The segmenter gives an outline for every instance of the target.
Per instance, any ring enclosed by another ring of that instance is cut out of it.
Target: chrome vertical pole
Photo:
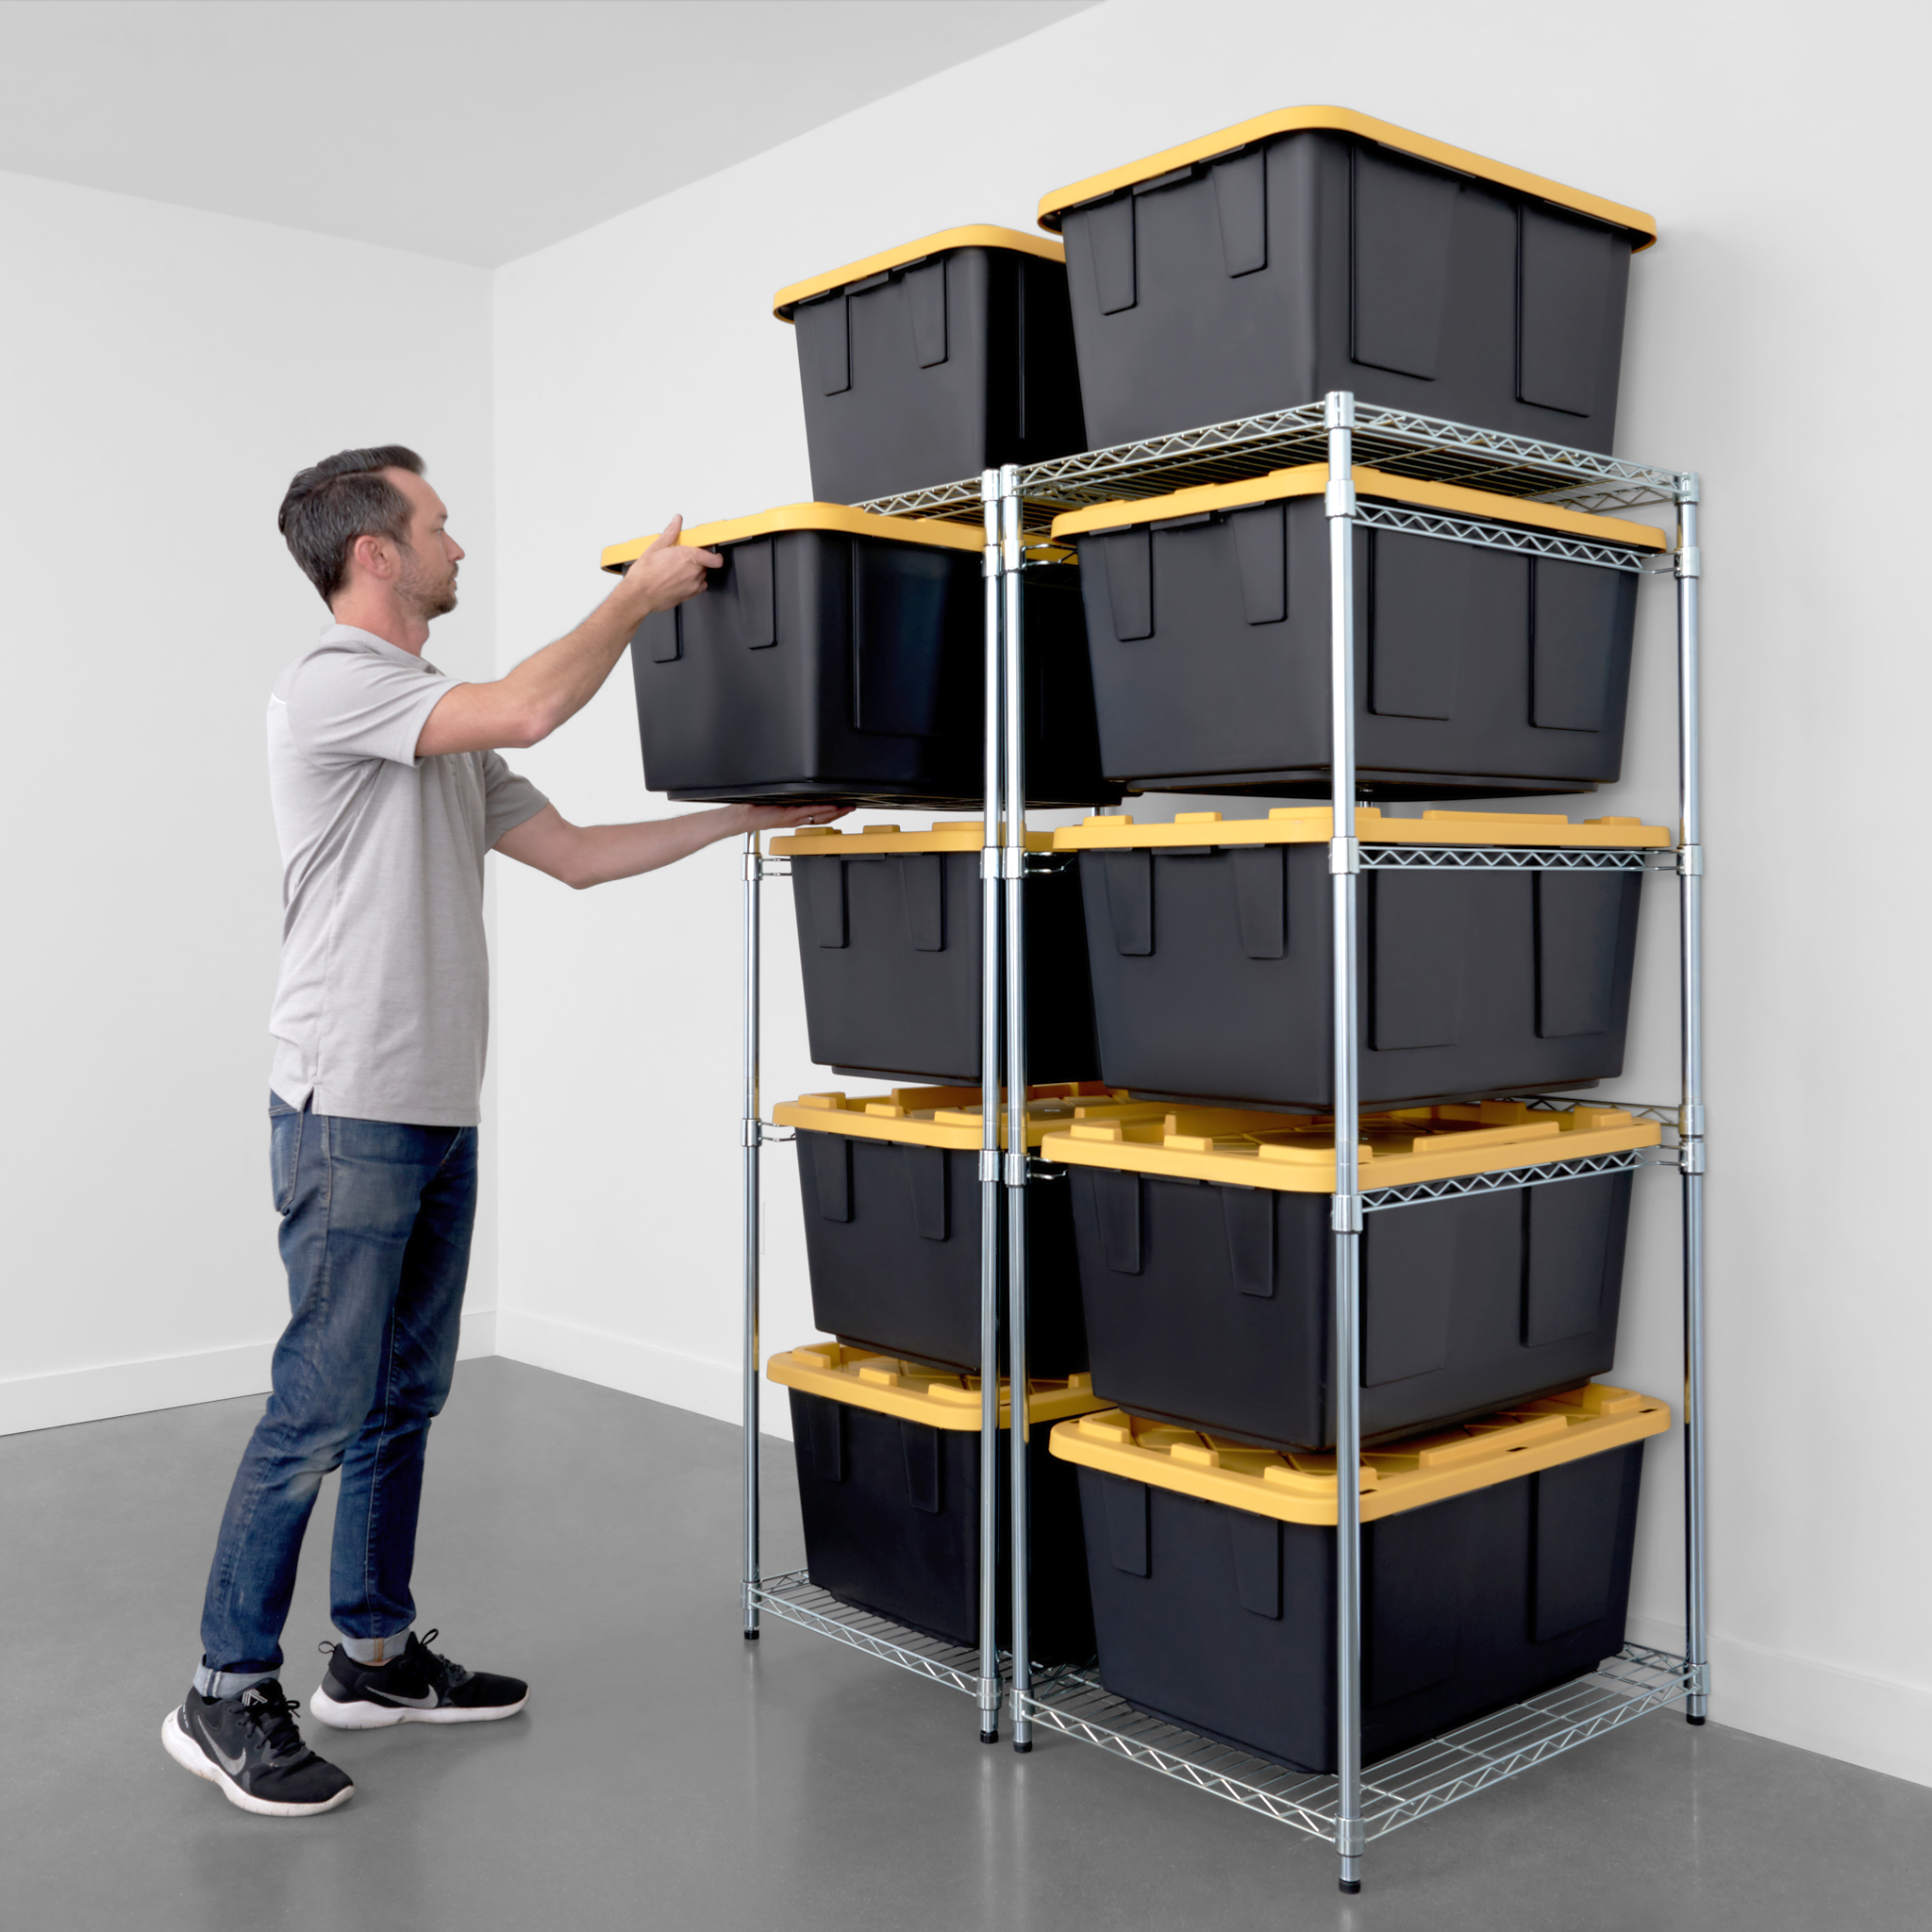
[[[743,1541],[741,1595],[743,1635],[753,1641],[760,1636],[757,1593],[760,1584],[759,1411],[759,1162],[761,1139],[759,1070],[760,878],[762,866],[758,833],[746,833],[743,851],[743,1083],[741,1118],[743,1314],[742,1399],[743,1444]]]
[[[1342,1892],[1359,1891],[1362,1850],[1359,1458],[1359,1256],[1362,1218],[1357,1164],[1358,1123],[1356,927],[1359,852],[1356,836],[1354,533],[1356,506],[1352,445],[1356,400],[1351,392],[1334,391],[1324,398],[1329,459],[1325,504],[1330,534],[1331,660],[1331,824],[1332,973],[1336,1177],[1332,1209],[1337,1500],[1336,1707],[1338,1784],[1336,1840]]]
[[[1000,1282],[1001,1182],[999,1156],[1001,909],[999,877],[1003,711],[999,498],[999,472],[988,469],[980,477],[984,525],[984,799],[981,870],[981,966],[980,1339],[981,1391],[979,1592],[980,1661],[977,1692],[980,1741],[997,1742],[1001,1691],[997,1642],[1000,1525],[997,1500],[1000,1465],[998,1313]]]
[[[1031,1749],[1028,1585],[1030,1573],[1026,1341],[1027,1294],[1025,987],[1024,905],[1026,810],[1024,742],[1026,711],[1023,594],[1024,562],[1017,468],[1008,464],[1000,470],[1001,557],[1004,601],[1004,776],[1005,1024],[1007,1109],[1005,1169],[1008,1207],[1008,1327],[1009,1366],[1010,1656],[1013,1690],[1013,1738],[1016,1753]]]
[[[1703,1224],[1704,1218],[1705,1129],[1701,1025],[1703,843],[1701,835],[1699,675],[1701,554],[1699,544],[1699,478],[1689,473],[1679,477],[1675,573],[1679,687],[1681,994],[1683,1103],[1680,1118],[1685,1370],[1684,1433],[1687,1661],[1696,1675],[1685,1712],[1690,1723],[1702,1725],[1707,1716],[1707,1642]]]

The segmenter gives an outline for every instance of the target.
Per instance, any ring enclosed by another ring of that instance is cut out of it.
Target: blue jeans
[[[344,1637],[374,1640],[406,1632],[415,1617],[410,1584],[427,1427],[445,1401],[452,1378],[475,1208],[477,1129],[399,1124],[300,1112],[270,1094],[271,1167],[292,1316],[274,1353],[271,1398],[244,1453],[226,1505],[208,1586],[201,1631],[205,1664],[219,1672],[275,1670],[303,1536],[325,1474],[341,1467],[331,1569],[332,1620]]]

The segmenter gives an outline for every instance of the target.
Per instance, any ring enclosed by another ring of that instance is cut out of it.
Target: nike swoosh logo
[[[420,1708],[435,1707],[439,1701],[435,1693],[414,1696],[407,1696],[399,1693],[386,1691],[377,1693],[365,1693],[361,1701]]]
[[[246,1749],[230,1758],[212,1739],[204,1735],[202,1740],[205,1747],[227,1774],[232,1776],[239,1776],[245,1762]]]

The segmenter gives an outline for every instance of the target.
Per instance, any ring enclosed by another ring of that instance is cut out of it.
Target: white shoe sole
[[[169,1711],[162,1727],[161,1737],[165,1751],[177,1764],[197,1777],[215,1784],[231,1804],[254,1815],[288,1818],[309,1817],[329,1811],[347,1802],[355,1792],[351,1784],[325,1801],[304,1804],[266,1801],[245,1791],[217,1766],[180,1724],[178,1708]]]
[[[420,1708],[385,1706],[364,1701],[338,1702],[320,1688],[310,1697],[308,1708],[316,1720],[336,1729],[359,1730],[389,1727],[408,1722],[444,1724],[484,1722],[507,1718],[523,1710],[527,1703],[527,1694],[513,1705],[500,1707]]]

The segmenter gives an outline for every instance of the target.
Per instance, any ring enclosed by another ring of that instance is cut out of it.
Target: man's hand
[[[853,807],[823,804],[795,806],[747,806],[737,808],[744,819],[741,829],[744,831],[782,830],[823,825],[850,814]]]
[[[652,612],[669,609],[706,588],[705,572],[724,560],[715,551],[678,544],[682,519],[675,515],[662,532],[634,562],[595,610],[569,635],[532,655],[499,680],[454,685],[434,707],[418,738],[418,758],[482,750],[529,747],[541,741],[588,703],[608,677],[638,625]]]
[[[682,515],[675,515],[657,538],[628,567],[622,581],[624,591],[642,615],[669,609],[707,589],[707,570],[723,566],[724,557],[715,551],[680,544]]]

